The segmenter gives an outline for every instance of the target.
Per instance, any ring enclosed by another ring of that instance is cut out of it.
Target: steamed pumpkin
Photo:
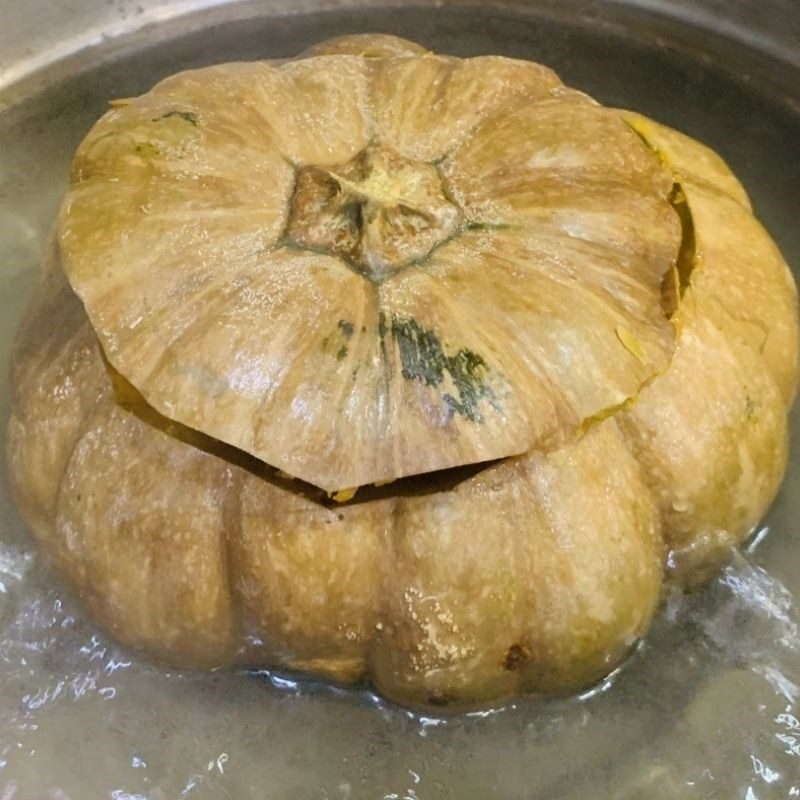
[[[18,335],[13,366],[14,403],[8,453],[19,506],[37,538],[63,568],[95,617],[125,643],[179,665],[257,664],[299,670],[347,682],[369,680],[390,698],[413,705],[475,706],[524,693],[564,693],[608,674],[648,627],[659,601],[666,562],[686,581],[704,573],[752,529],[776,493],[787,461],[786,415],[798,382],[798,328],[795,286],[780,253],[754,218],[745,192],[721,160],[699,143],[636,115],[603,107],[538,64],[495,57],[454,59],[389,36],[354,36],[321,44],[295,60],[221,65],[172,76],[141,97],[116,102],[80,145],[40,288]]]

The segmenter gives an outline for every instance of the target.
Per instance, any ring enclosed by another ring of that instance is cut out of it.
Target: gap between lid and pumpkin
[[[500,462],[520,457],[512,456],[399,478],[390,482],[361,486],[330,493],[264,462],[249,453],[165,416],[152,407],[138,390],[111,365],[103,354],[103,359],[111,380],[115,401],[124,409],[154,428],[177,440],[223,460],[279,487],[305,497],[321,505],[333,507],[401,496],[417,496],[452,490],[464,481]],[[680,306],[681,298],[690,284],[691,275],[697,265],[695,229],[690,209],[680,182],[676,179],[668,200],[680,220],[682,235],[675,265],[664,277],[661,288],[663,312],[671,319]],[[658,377],[658,373],[642,384],[637,394],[584,420],[576,432],[577,437],[584,435],[590,428],[635,403],[642,389]],[[639,131],[630,126],[650,150],[664,162],[663,157]],[[624,346],[635,349],[636,342],[625,343],[624,335],[617,334]]]

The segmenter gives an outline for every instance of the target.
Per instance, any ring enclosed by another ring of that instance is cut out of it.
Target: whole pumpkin
[[[665,566],[685,582],[705,576],[756,524],[778,489],[787,458],[787,416],[799,372],[796,287],[778,249],[754,217],[745,191],[718,156],[697,142],[633,113],[605,108],[537,64],[497,57],[459,58],[435,55],[410,42],[377,34],[327,41],[294,60],[220,65],[172,76],[141,97],[116,102],[80,145],[39,291],[19,331],[12,366],[14,396],[7,451],[19,507],[41,545],[57,560],[94,616],[122,642],[183,666],[270,665],[350,682],[367,680],[398,703],[464,708],[528,693],[570,692],[606,675],[646,631],[661,596]]]

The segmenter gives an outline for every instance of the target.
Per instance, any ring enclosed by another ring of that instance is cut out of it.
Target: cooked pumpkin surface
[[[18,503],[34,534],[62,567],[94,615],[122,641],[172,663],[205,668],[234,663],[270,665],[352,682],[367,680],[401,703],[465,708],[522,694],[572,691],[606,675],[646,631],[660,600],[666,565],[676,580],[693,582],[710,574],[757,523],[780,486],[787,456],[787,413],[798,384],[797,290],[779,251],[754,216],[745,191],[721,159],[700,143],[634,113],[603,107],[539,64],[490,56],[459,60],[389,36],[363,35],[324,42],[293,60],[219,65],[174,75],[140,97],[116,101],[79,147],[39,291],[18,333],[12,373],[14,400],[8,449]]]

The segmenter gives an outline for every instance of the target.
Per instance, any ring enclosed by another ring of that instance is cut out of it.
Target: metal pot
[[[174,675],[122,651],[96,631],[46,565],[38,563],[0,475],[0,798],[150,799],[215,798],[438,800],[442,798],[679,798],[800,796],[800,713],[793,692],[800,681],[800,646],[785,587],[800,593],[800,554],[791,539],[800,513],[798,436],[784,490],[768,517],[769,537],[757,536],[755,558],[773,577],[742,561],[698,596],[671,606],[643,647],[615,680],[580,698],[531,703],[446,721],[416,717],[382,704],[365,692],[345,692],[270,674]],[[554,66],[566,81],[611,104],[634,107],[708,142],[725,156],[746,184],[761,218],[796,268],[800,263],[800,11],[796,0],[241,0],[0,0],[0,372],[6,371],[10,339],[34,284],[41,247],[54,218],[72,151],[111,98],[137,94],[171,71],[216,61],[290,55],[326,35],[363,30],[391,31],[458,54],[493,52],[539,60]],[[5,382],[0,385],[0,426],[5,429],[9,396]]]

